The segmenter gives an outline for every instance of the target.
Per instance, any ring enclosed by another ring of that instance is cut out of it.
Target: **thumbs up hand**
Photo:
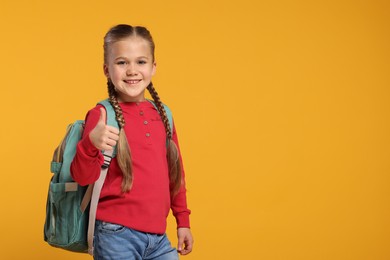
[[[97,149],[102,150],[113,150],[113,148],[116,144],[119,139],[119,131],[117,128],[110,126],[106,124],[106,111],[104,108],[100,108],[100,117],[98,122],[94,129],[92,129],[89,135],[89,137],[92,143]]]

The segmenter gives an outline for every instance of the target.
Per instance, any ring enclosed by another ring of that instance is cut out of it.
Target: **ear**
[[[103,70],[106,77],[109,78],[109,72],[108,67],[105,63],[103,66]]]
[[[155,61],[154,60],[152,67],[153,65],[152,72],[152,76],[154,76],[156,72],[156,67],[157,65]]]

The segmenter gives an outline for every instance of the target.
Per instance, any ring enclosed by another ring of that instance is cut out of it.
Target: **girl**
[[[107,78],[109,99],[114,109],[120,130],[106,125],[106,110],[99,105],[89,111],[86,117],[83,137],[77,147],[76,155],[71,166],[72,177],[81,185],[91,184],[98,179],[103,161],[101,150],[111,150],[117,145],[117,155],[112,161],[101,193],[96,216],[96,224],[94,242],[94,259],[141,259],[168,260],[178,259],[178,252],[184,256],[192,251],[193,240],[190,229],[189,220],[190,211],[187,207],[184,175],[175,127],[170,128],[166,112],[151,81],[156,69],[154,53],[155,46],[149,31],[144,27],[125,25],[117,25],[109,30],[104,39],[104,73]],[[172,247],[165,234],[167,217],[171,208],[177,223],[178,247],[177,251]],[[145,88],[149,91],[158,109],[145,99]]]

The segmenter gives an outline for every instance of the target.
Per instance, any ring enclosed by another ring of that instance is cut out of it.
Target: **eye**
[[[145,64],[148,62],[144,60],[139,60],[137,63],[141,65]]]
[[[117,61],[116,64],[119,65],[125,65],[126,63],[126,61]]]

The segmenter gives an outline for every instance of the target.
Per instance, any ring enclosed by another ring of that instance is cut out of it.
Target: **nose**
[[[136,66],[132,63],[130,63],[127,68],[126,72],[127,76],[136,75],[137,75],[136,68]]]

